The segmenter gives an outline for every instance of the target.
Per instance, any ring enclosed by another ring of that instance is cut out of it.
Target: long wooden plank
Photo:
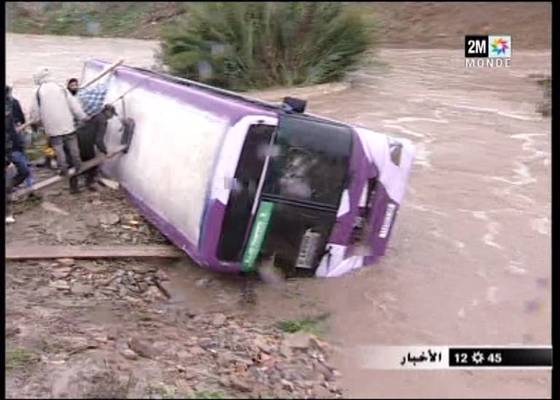
[[[125,245],[109,246],[76,246],[54,245],[50,246],[40,245],[8,245],[6,247],[6,260],[13,260],[40,259],[56,259],[63,258],[86,259],[113,258],[148,258],[152,257],[161,258],[179,258],[186,255],[176,247],[167,245],[139,245],[129,246]]]
[[[82,84],[79,89],[83,89],[91,85],[106,75],[114,70],[124,62],[123,58],[110,66],[95,77],[86,83]]]
[[[17,190],[17,191],[12,194],[12,200],[16,200],[32,192],[43,189],[52,185],[65,179],[63,176],[57,175],[36,183],[30,187]],[[82,163],[81,167],[79,172],[80,174],[92,168],[117,155],[122,153],[126,146],[120,145],[112,152],[107,155],[101,155],[91,160]],[[69,176],[75,175],[75,169],[71,168],[69,171]]]

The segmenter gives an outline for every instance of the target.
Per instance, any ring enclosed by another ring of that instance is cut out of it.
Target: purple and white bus
[[[127,154],[104,164],[105,172],[119,181],[141,213],[169,239],[201,266],[225,272],[255,271],[262,259],[274,256],[275,264],[289,275],[300,272],[323,277],[336,276],[372,263],[384,254],[405,189],[415,150],[409,141],[394,138],[363,128],[305,113],[187,80],[132,67],[119,66],[109,80],[106,102],[111,102],[126,94],[114,104],[120,116],[135,120],[134,138]],[[109,124],[105,141],[109,149],[119,145],[121,122],[114,117]],[[82,81],[90,79],[109,66],[107,62],[91,60],[85,64]]]

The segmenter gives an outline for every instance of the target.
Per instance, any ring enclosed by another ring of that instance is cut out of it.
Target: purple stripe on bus
[[[204,111],[210,109],[217,114],[228,117],[230,119],[238,119],[249,114],[276,116],[277,113],[258,107],[254,107],[240,100],[227,98],[214,94],[208,92],[203,89],[182,85],[159,78],[155,75],[151,76],[124,66],[120,66],[114,73],[116,77],[128,82],[133,86],[137,85],[150,91],[154,92],[159,92],[165,95],[173,97],[180,101],[199,108]],[[101,69],[110,65],[109,63],[98,60],[91,60],[86,63],[94,68]]]
[[[147,220],[155,226],[175,245],[189,256],[195,263],[219,272],[239,272],[230,265],[224,264],[216,264],[200,253],[196,247],[176,228],[162,217],[141,199],[135,195],[123,185],[125,191],[134,205],[138,207]]]
[[[225,208],[227,207],[218,200],[211,200],[207,207],[207,212],[203,221],[204,228],[201,235],[200,246],[200,251],[208,262],[213,265],[219,265],[221,269],[226,269],[230,272],[241,272],[241,262],[226,262],[218,260],[217,256],[221,228],[225,214]]]
[[[369,162],[363,149],[361,141],[356,133],[353,130],[353,147],[350,162],[351,185],[348,189],[349,193],[350,211],[343,216],[339,217],[329,239],[329,243],[346,245],[350,242],[354,222],[359,212],[359,203],[364,185],[367,184],[367,180],[378,175],[377,169],[375,165]]]

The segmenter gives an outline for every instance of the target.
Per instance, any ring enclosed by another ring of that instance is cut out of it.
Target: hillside
[[[511,34],[515,49],[546,49],[551,47],[551,3],[540,2],[528,3],[431,3],[387,3],[374,3],[347,3],[349,7],[360,7],[365,15],[375,20],[378,28],[378,44],[387,48],[455,48],[463,46],[462,37],[466,34]],[[42,34],[76,35],[146,39],[158,39],[161,27],[188,16],[189,3],[166,2],[33,2],[13,2],[6,5],[7,32]]]

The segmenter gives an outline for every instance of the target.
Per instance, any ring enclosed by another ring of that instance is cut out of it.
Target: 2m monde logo
[[[511,53],[512,51],[511,36],[507,35],[491,35],[487,36],[477,35],[467,35],[465,38],[465,67],[470,68],[482,68],[487,67],[492,68],[511,67]]]

